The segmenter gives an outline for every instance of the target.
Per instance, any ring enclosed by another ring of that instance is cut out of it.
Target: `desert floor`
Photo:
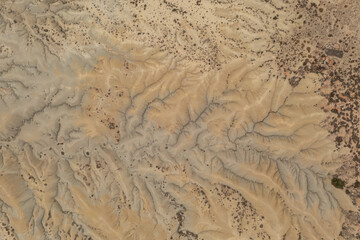
[[[360,4],[358,0],[46,0],[0,0],[0,240],[170,240],[322,240],[360,239],[360,72]]]

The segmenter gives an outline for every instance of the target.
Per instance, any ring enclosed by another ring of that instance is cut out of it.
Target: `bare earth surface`
[[[37,240],[249,240],[360,239],[360,108],[360,2],[355,0],[59,0],[0,0],[0,240]]]

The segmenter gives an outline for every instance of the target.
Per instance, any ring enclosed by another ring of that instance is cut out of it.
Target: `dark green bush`
[[[345,181],[342,180],[336,177],[333,177],[331,182],[334,187],[338,188],[343,189],[345,185]]]

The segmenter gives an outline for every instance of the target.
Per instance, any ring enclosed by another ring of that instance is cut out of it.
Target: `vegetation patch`
[[[333,177],[331,182],[334,187],[338,188],[343,189],[345,185],[345,181],[342,180],[336,177]]]

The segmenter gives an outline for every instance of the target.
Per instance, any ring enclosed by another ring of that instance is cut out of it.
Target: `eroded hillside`
[[[220,0],[181,1],[177,0],[149,1],[141,0],[121,1],[79,0],[45,1],[35,0],[14,1],[6,0],[0,3],[0,239],[115,239],[154,240],[201,239],[205,240],[236,239],[356,239],[360,236],[359,153],[359,52],[359,7],[355,1],[336,1],[332,3],[318,1],[254,0],[250,1]]]

